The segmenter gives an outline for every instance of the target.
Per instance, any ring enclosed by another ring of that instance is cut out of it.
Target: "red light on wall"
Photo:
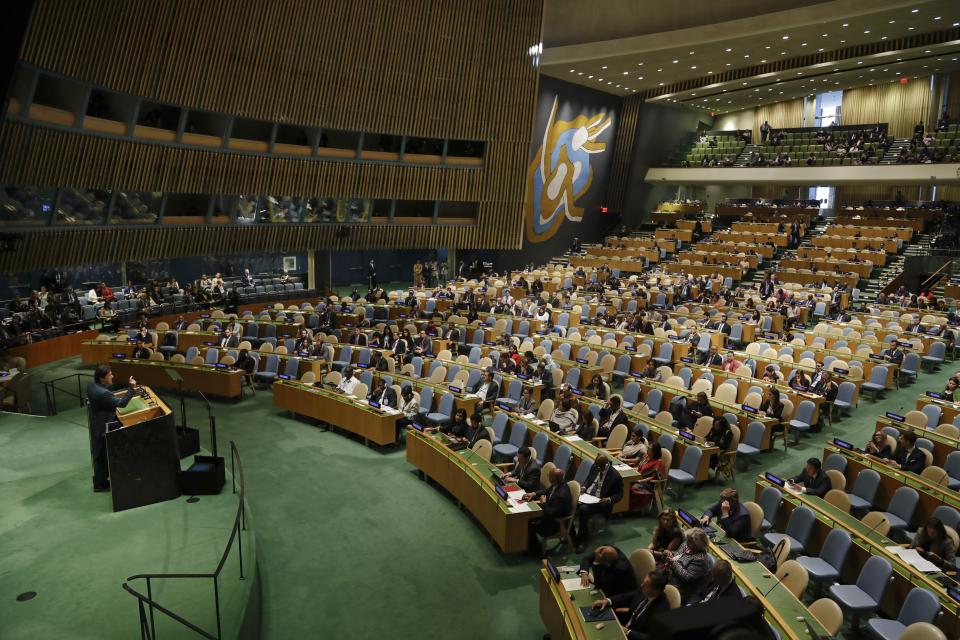
[[[600,209],[600,213],[603,214],[607,214],[608,212],[608,207],[606,206],[601,206]]]
[[[903,76],[899,78],[899,84],[904,85],[908,84],[909,78],[905,76]]]

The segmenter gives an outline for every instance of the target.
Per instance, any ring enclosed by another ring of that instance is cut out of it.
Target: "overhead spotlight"
[[[678,60],[674,60],[671,62],[675,64],[679,62]]]
[[[622,75],[628,75],[629,73],[628,71],[624,71]]]
[[[574,69],[570,69],[569,71],[570,73],[574,73],[575,71]]]
[[[782,36],[783,41],[784,40],[788,40],[789,39],[789,35],[786,35]]]
[[[870,34],[871,32],[872,31],[868,29],[863,31],[864,34]]]
[[[645,78],[642,76],[638,77],[637,76],[637,80],[642,80]]]
[[[607,66],[605,65],[601,67],[604,70],[608,69],[607,68]]]
[[[732,48],[726,48],[725,51],[727,52],[731,52],[732,50]]]
[[[693,70],[697,69],[697,66],[695,65],[693,66],[689,67]]]
[[[893,24],[897,21],[894,20],[891,20],[887,23],[889,24]]]
[[[849,26],[849,23],[844,23],[840,26],[844,28],[845,28]]]
[[[911,10],[911,13],[918,13],[919,11],[920,10],[916,8]]]
[[[591,79],[595,76],[592,75],[588,75],[588,78]]]

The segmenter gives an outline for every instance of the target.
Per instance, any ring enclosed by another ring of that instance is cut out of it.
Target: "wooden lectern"
[[[140,387],[136,396],[123,408],[117,409],[117,422],[108,425],[106,436],[108,462],[114,512],[155,503],[179,497],[178,478],[180,467],[173,412],[149,387]],[[118,396],[125,395],[125,391],[116,392]]]

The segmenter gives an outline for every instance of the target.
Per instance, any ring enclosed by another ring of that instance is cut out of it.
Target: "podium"
[[[115,512],[155,503],[179,497],[178,478],[180,467],[173,412],[149,387],[141,387],[138,394],[123,408],[117,410],[117,423],[108,426],[106,440],[113,506]],[[125,390],[116,394],[123,397]]]

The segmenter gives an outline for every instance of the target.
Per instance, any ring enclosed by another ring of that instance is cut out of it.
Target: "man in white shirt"
[[[98,296],[95,288],[91,288],[86,295],[87,301],[93,304],[98,303]]]
[[[355,371],[352,367],[347,367],[344,371],[341,382],[337,385],[336,390],[347,395],[352,395],[356,387],[359,383],[359,379],[354,377]]]

